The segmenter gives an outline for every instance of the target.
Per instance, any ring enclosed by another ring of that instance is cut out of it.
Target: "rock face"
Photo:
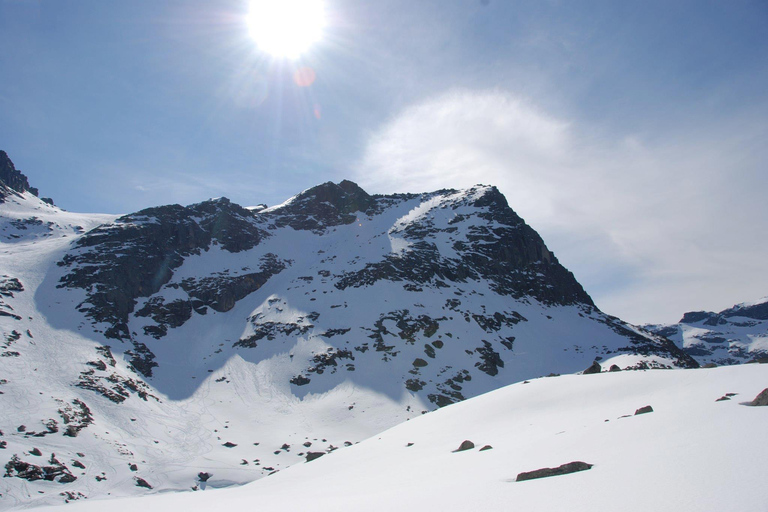
[[[516,480],[517,482],[528,480],[568,474],[591,469],[594,465],[579,461],[569,462],[555,468],[543,468],[528,472],[523,472],[517,475]]]
[[[764,298],[756,302],[740,304],[717,313],[704,311],[689,312],[684,315],[678,324],[644,326],[648,330],[670,339],[701,364],[732,365],[768,358],[765,341],[768,337],[768,298]]]

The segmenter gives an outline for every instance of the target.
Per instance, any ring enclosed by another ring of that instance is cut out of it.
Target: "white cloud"
[[[357,180],[371,192],[419,191],[466,187],[478,183],[497,184],[513,208],[538,231],[564,264],[573,271],[603,310],[635,322],[674,321],[685,311],[698,308],[717,309],[768,294],[768,280],[763,262],[768,250],[768,208],[762,196],[767,180],[761,167],[767,152],[758,142],[765,134],[761,126],[720,126],[713,133],[698,129],[685,136],[657,137],[652,144],[637,136],[617,138],[598,134],[590,128],[547,114],[521,98],[500,90],[482,91],[454,90],[406,109],[371,136],[364,157],[358,166]]]

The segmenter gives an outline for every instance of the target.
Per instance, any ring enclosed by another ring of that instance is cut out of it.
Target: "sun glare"
[[[321,38],[325,23],[324,8],[322,0],[251,0],[248,18],[248,24],[251,36],[261,50],[276,57],[295,59],[308,49]]]

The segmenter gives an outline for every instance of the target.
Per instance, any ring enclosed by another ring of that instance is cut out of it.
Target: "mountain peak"
[[[5,151],[0,150],[0,184],[4,184],[7,188],[19,193],[29,192],[35,196],[38,196],[38,189],[30,186],[27,176],[17,169]],[[6,196],[6,192],[0,189],[0,203]],[[43,201],[49,204],[54,204],[50,198],[42,198]]]
[[[366,212],[375,206],[376,200],[355,183],[348,180],[344,180],[337,184],[329,181],[306,190],[295,196],[282,205],[269,209],[269,213],[279,213],[278,226],[288,225],[298,230],[320,230],[333,226],[350,224],[355,221],[357,212]]]

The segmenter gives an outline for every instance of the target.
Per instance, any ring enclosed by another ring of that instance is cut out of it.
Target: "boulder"
[[[766,388],[756,396],[756,398],[748,405],[755,406],[768,406],[768,388]]]
[[[637,415],[653,412],[653,408],[649,405],[640,408],[636,410],[634,414]]]
[[[569,462],[555,468],[543,468],[528,472],[523,472],[517,475],[516,480],[517,482],[528,480],[562,475],[586,470],[590,469],[594,465],[579,461]]]
[[[325,455],[325,452],[308,452],[306,455],[306,462],[310,462],[321,457]]]
[[[460,445],[454,452],[459,452],[469,450],[474,448],[475,446],[473,442],[468,440],[464,440]]]
[[[602,369],[600,365],[597,361],[594,361],[590,367],[586,369],[582,372],[584,375],[589,374],[595,374],[599,373],[603,370]]]

